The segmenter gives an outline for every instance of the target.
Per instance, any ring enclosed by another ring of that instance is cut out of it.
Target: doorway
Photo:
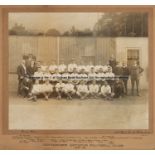
[[[129,67],[132,66],[135,61],[139,64],[139,56],[140,50],[136,48],[137,49],[132,49],[134,48],[130,49],[127,49],[127,64]]]

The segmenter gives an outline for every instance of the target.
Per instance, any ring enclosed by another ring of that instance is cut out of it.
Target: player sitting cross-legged
[[[62,98],[62,94],[64,93],[65,82],[64,84],[61,79],[60,79],[56,85],[55,84],[55,88],[57,95],[57,99],[61,100],[60,99]]]
[[[87,98],[88,94],[89,96],[89,92],[87,84],[85,84],[85,81],[81,81],[79,85],[77,85],[77,90],[76,94],[81,98],[79,99],[83,99]]]
[[[107,100],[111,100],[113,95],[112,94],[110,85],[106,82],[108,81],[104,81],[104,83],[101,87],[101,92],[100,93],[101,97],[102,97]]]
[[[89,85],[89,92],[91,96],[91,97],[96,98],[98,97],[99,87],[99,85],[95,83],[97,82],[94,80],[93,79],[92,84]]]
[[[53,85],[49,82],[48,78],[42,86],[43,88],[43,94],[45,98],[45,100],[48,100],[49,97],[53,91]]]
[[[64,89],[63,89],[65,94],[67,95],[67,99],[70,99],[71,100],[73,95],[75,94],[75,90],[74,85],[71,80],[69,81],[67,81],[69,82],[65,84]]]
[[[29,100],[37,101],[37,99],[38,95],[42,94],[43,90],[42,89],[42,84],[40,84],[38,79],[36,79],[34,85],[33,83],[32,90],[31,91]]]

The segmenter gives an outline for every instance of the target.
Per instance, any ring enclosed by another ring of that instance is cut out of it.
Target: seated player
[[[33,83],[32,89],[30,95],[30,99],[29,97],[30,101],[32,98],[33,101],[37,101],[37,96],[41,94],[42,94],[43,90],[42,92],[42,84],[40,84],[38,79],[36,79],[34,85]]]
[[[41,61],[36,61],[35,66],[37,68],[41,68]]]
[[[71,73],[72,73],[74,68],[77,68],[77,64],[76,64],[74,59],[72,59],[70,64],[68,64],[68,72]]]
[[[21,84],[21,93],[23,97],[28,97],[31,91],[32,87],[32,80],[30,80],[28,76],[25,76]]]
[[[63,89],[65,94],[67,95],[67,99],[71,99],[70,100],[72,99],[72,95],[76,94],[75,93],[74,85],[70,79],[68,82],[68,83],[65,84],[64,89]]]
[[[67,66],[65,65],[63,60],[61,60],[60,65],[58,65],[59,74],[60,72],[61,74],[64,73],[65,69],[66,71]]]
[[[97,98],[98,96],[99,89],[99,85],[97,85],[95,80],[93,80],[92,84],[89,85],[89,92],[92,97]]]
[[[95,79],[100,83],[98,84],[102,84],[102,81],[106,80],[105,79],[105,73],[103,72],[103,68],[99,68],[98,73],[96,75],[97,78]]]
[[[95,72],[97,73],[100,69],[101,67],[103,70],[103,66],[101,61],[99,61],[98,65],[95,66]]]
[[[57,66],[55,61],[52,61],[50,67],[49,65],[49,70],[52,75],[58,67],[59,66]]]
[[[110,67],[112,66],[105,65],[104,64],[102,68],[104,73],[106,73],[107,72],[109,67]]]
[[[106,77],[113,77],[111,78],[115,77],[115,75],[112,71],[112,68],[110,67],[109,66],[106,73]]]
[[[83,60],[80,60],[78,67],[77,65],[77,70],[80,74],[81,70],[84,70],[86,73],[87,68],[86,70],[86,65],[85,65]]]
[[[59,80],[60,78],[61,80],[61,74],[59,72],[58,68],[56,68],[54,74],[52,74],[52,77],[54,82],[58,82]]]
[[[46,68],[46,69],[43,73],[43,81],[46,81],[44,80],[49,79],[50,80],[52,76],[50,73],[48,68]]]
[[[92,61],[91,63],[90,61],[88,65],[86,65],[86,72],[89,73],[91,72],[91,68],[94,68]]]
[[[104,81],[104,83],[101,87],[101,92],[100,93],[101,97],[103,97],[108,100],[112,99],[112,94],[110,84],[109,86],[107,81]]]
[[[113,88],[115,75],[112,71],[112,68],[110,67],[109,66],[108,70],[105,75],[106,77],[106,79],[108,83],[112,89],[112,93],[113,92]]]
[[[88,72],[88,77],[89,81],[94,80],[96,79],[97,75],[95,72],[95,71],[94,67],[91,67],[89,74]]]
[[[107,72],[110,68],[111,72],[113,72],[113,69],[110,65],[108,60],[106,67],[107,67]]]
[[[79,81],[82,81],[80,80],[84,81],[88,81],[88,76],[85,71],[85,69],[83,69],[79,72],[78,77],[79,77]]]
[[[43,73],[41,69],[41,67],[38,67],[36,72],[35,72],[33,77],[36,79],[42,80],[43,78]]]
[[[63,80],[59,80],[57,84],[55,86],[55,90],[57,94],[57,99],[61,99],[62,97],[63,92],[64,94],[64,90],[65,84],[61,81]]]
[[[116,78],[114,84],[114,98],[120,98],[124,96],[124,92],[125,88],[124,90],[124,84],[122,80],[118,78]]]
[[[86,82],[85,81],[81,81],[79,85],[77,85],[77,90],[76,94],[81,98],[79,99],[83,99],[87,98],[87,97],[89,94],[89,92],[87,84],[85,84]]]
[[[61,75],[62,81],[66,83],[68,80],[70,73],[69,75],[68,70],[67,67]]]
[[[41,71],[44,72],[46,71],[48,67],[46,63],[44,62],[42,62],[40,68],[41,66]]]
[[[45,100],[48,100],[49,97],[53,91],[53,85],[49,83],[49,82],[48,78],[43,85],[42,83],[43,96],[44,94]]]
[[[74,68],[73,71],[74,72],[68,75],[70,76],[68,76],[71,81],[72,79],[72,83],[75,85],[79,83],[77,82],[81,79],[79,79],[79,75],[77,71],[77,68]]]

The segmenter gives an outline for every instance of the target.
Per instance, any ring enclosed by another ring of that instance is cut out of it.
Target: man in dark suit
[[[136,61],[133,63],[133,67],[132,65],[130,69],[131,82],[132,88],[132,92],[131,92],[133,96],[134,94],[134,86],[136,82],[136,86],[137,96],[140,96],[139,91],[139,82],[141,73],[145,70],[139,66]]]
[[[117,62],[117,64],[115,68],[113,70],[113,74],[114,72],[115,76],[120,77],[118,78],[122,77],[123,71],[122,67],[120,63],[121,62]]]
[[[31,61],[31,62],[30,66],[28,66],[26,67],[27,71],[27,74],[30,76],[28,77],[32,77],[37,70],[37,66],[35,66],[35,61]]]
[[[21,84],[24,78],[27,74],[27,68],[26,70],[25,60],[23,59],[21,63],[17,68],[18,80],[19,81],[18,84],[18,94],[21,94]]]
[[[28,78],[30,77],[26,76],[25,76],[21,83],[21,86],[20,91],[22,96],[24,97],[28,97],[31,91],[32,87],[32,80]]]
[[[115,79],[114,88],[114,98],[120,98],[124,96],[124,84],[122,80],[118,78]]]
[[[113,69],[116,67],[117,63],[115,57],[114,59],[114,55],[111,55],[110,59],[109,60],[109,64],[112,68]]]
[[[128,87],[127,86],[130,72],[129,74],[129,68],[124,61],[122,64],[122,80],[124,84],[125,90],[125,95],[127,95],[128,91]]]

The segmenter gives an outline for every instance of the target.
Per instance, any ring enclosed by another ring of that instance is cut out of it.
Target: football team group
[[[43,98],[47,100],[51,98],[56,98],[58,99],[65,98],[70,100],[74,98],[86,99],[89,98],[102,98],[105,100],[113,100],[113,98],[119,98],[124,97],[128,95],[135,95],[140,96],[139,91],[139,82],[141,74],[143,71],[138,62],[134,61],[132,65],[128,66],[125,62],[118,62],[114,56],[111,56],[107,64],[103,65],[93,65],[92,62],[86,65],[82,62],[78,63],[73,59],[71,59],[70,64],[65,64],[62,60],[58,66],[54,60],[48,65],[43,62],[37,60],[35,56],[31,54],[28,55],[24,55],[20,65],[17,67],[18,81],[18,94],[29,99],[30,100],[37,101],[38,98]],[[128,88],[128,81],[131,81],[131,88]],[[128,92],[128,89],[131,89],[131,93]]]

